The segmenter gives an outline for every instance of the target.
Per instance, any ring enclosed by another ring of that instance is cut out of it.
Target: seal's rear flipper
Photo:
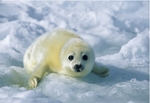
[[[101,77],[107,77],[109,74],[109,69],[106,67],[100,65],[99,63],[95,62],[92,72],[93,72]]]

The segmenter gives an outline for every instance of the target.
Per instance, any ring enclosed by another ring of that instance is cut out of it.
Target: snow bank
[[[148,30],[145,30],[145,31],[139,34],[136,35],[138,36],[134,38],[127,43],[128,44],[123,45],[119,53],[123,55],[124,59],[135,60],[140,64],[147,63],[148,63],[149,53],[149,48],[148,50],[149,42],[149,37],[150,39],[149,35]]]
[[[17,67],[11,67],[9,68],[5,66],[1,66],[0,69],[0,83],[1,81],[0,90],[0,94],[1,100],[0,98],[1,103],[17,102],[22,103],[26,102],[33,103],[35,102],[40,103],[58,103],[60,102],[55,100],[59,100],[65,103],[71,103],[69,102],[75,103],[79,102],[83,103],[87,102],[92,103],[92,102],[96,103],[103,102],[101,103],[106,103],[110,102],[117,103],[123,102],[124,103],[132,102],[141,103],[147,103],[148,101],[148,79],[148,75],[144,74],[144,73],[120,69],[115,67],[116,68],[110,68],[113,70],[109,77],[107,78],[101,78],[98,76],[92,73],[83,78],[75,78],[62,75],[53,73],[43,78],[41,82],[38,87],[33,90],[28,90],[28,83],[27,85],[28,76],[24,69]],[[115,74],[117,73],[118,75]]]
[[[11,102],[16,103],[23,103],[25,102],[30,103],[62,103],[59,101],[57,101],[50,98],[42,94],[31,90],[26,90],[25,88],[21,88],[17,89],[19,88],[4,87],[0,89],[0,95],[1,93],[0,97],[1,96],[0,102],[3,103],[13,103]]]
[[[31,90],[26,89],[28,88],[27,80],[28,82],[28,76],[24,69],[18,67],[12,66],[14,67],[10,67],[8,68],[7,66],[1,65],[0,68],[0,102],[3,103],[22,103],[26,102],[31,103],[42,103],[40,102],[45,103],[61,103],[60,101],[52,99],[49,97],[42,94],[42,93]]]
[[[148,102],[148,92],[147,93],[148,87],[148,81],[146,80],[141,80],[140,83],[137,79],[139,78],[135,78],[128,81],[123,81],[125,80],[130,78],[125,77],[124,80],[121,81],[123,82],[119,82],[117,79],[112,82],[114,80],[110,77],[114,77],[112,75],[109,77],[105,79],[102,79],[92,73],[84,78],[77,78],[79,79],[63,76],[56,74],[52,74],[43,79],[38,88],[36,88],[36,90],[44,93],[44,94],[54,98],[57,99],[61,100],[62,102],[69,103],[87,103],[85,102],[92,103],[100,103],[98,102],[107,103],[111,102],[114,103],[122,103],[120,102],[126,103],[132,101],[139,103],[144,103],[143,100],[147,100],[144,102]],[[119,76],[115,76],[118,78],[119,78]],[[146,75],[143,79],[145,79]],[[140,98],[135,98],[138,97]]]
[[[0,70],[0,103],[36,103],[61,103],[59,102],[68,103],[111,103],[149,103],[149,93],[148,95],[149,87],[149,50],[148,48],[149,44],[149,23],[148,25],[149,18],[148,1],[115,1],[111,2],[105,1],[63,1],[47,2],[49,1],[39,2],[35,1],[13,2],[3,0],[0,3]],[[101,78],[92,73],[83,78],[74,78],[58,74],[52,73],[43,78],[38,87],[32,90],[28,90],[28,80],[29,76],[23,68],[23,62],[22,64],[23,55],[28,46],[39,36],[48,31],[50,31],[55,28],[67,28],[72,30],[78,34],[91,44],[96,54],[96,61],[110,68],[110,75],[106,78]]]
[[[22,61],[22,57],[25,51],[25,50],[35,39],[36,38],[43,33],[44,33],[45,29],[40,26],[39,26],[36,24],[27,22],[19,21],[13,21],[15,22],[8,23],[4,23],[0,25],[0,26],[2,29],[0,30],[0,34],[2,34],[2,36],[0,36],[1,40],[0,43],[1,49],[0,53],[3,53],[8,54],[12,57],[18,60],[18,61]],[[7,24],[7,28],[6,26]]]

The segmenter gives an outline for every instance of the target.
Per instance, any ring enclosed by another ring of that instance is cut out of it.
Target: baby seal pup
[[[99,64],[95,62],[95,56],[92,47],[80,37],[74,33],[68,30],[64,29],[57,29],[52,32],[49,32],[42,35],[36,39],[26,51],[24,55],[24,67],[29,75],[30,75],[29,82],[29,88],[33,88],[37,87],[38,83],[42,78],[45,75],[49,73],[54,72],[70,76],[77,77],[82,77],[90,73],[91,71],[101,76],[102,77],[108,76],[109,71],[110,70],[105,67],[100,66]]]

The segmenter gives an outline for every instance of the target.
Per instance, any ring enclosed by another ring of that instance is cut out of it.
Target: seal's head
[[[94,65],[95,59],[94,53],[90,45],[88,44],[84,41],[80,39],[74,38],[76,39],[72,39],[65,44],[62,49],[60,55],[62,66],[62,73],[67,75],[72,76],[80,77],[84,76],[88,74],[92,71]]]

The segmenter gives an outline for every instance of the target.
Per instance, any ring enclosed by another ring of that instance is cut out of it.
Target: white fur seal
[[[109,68],[103,67],[99,65],[95,61],[95,56],[92,47],[79,36],[74,33],[71,31],[64,29],[57,29],[52,32],[49,32],[42,35],[36,39],[26,51],[24,55],[24,67],[29,75],[30,75],[29,82],[29,88],[33,88],[37,87],[38,83],[42,78],[45,75],[51,72],[54,72],[70,76],[79,77],[85,76],[86,75],[90,73],[91,71],[101,76],[102,77],[108,76],[109,72]]]

